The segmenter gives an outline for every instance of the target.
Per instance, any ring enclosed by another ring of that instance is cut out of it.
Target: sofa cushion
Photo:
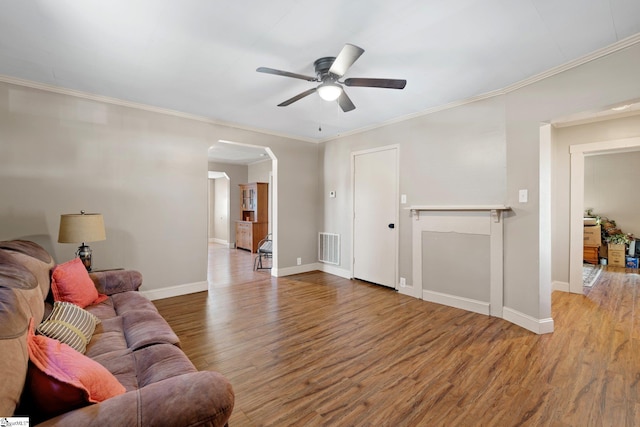
[[[154,304],[144,296],[138,292],[122,292],[124,293],[115,294],[111,296],[115,308],[118,315],[122,315],[128,312],[138,312],[142,310],[149,311],[158,312]]]
[[[56,301],[53,306],[53,310],[49,316],[37,328],[37,332],[50,338],[58,340],[70,346],[76,350],[84,354],[86,350],[87,345],[91,339],[96,326],[100,321],[97,317],[87,311],[76,305],[68,302],[62,302]]]
[[[158,344],[134,351],[133,355],[135,359],[135,363],[139,387],[143,387],[169,378],[187,373],[197,372],[197,370],[182,350],[173,345],[167,344]]]
[[[115,308],[111,297],[97,304],[95,304],[85,307],[85,309],[97,317],[102,321],[115,317],[117,317],[116,309]]]
[[[30,271],[36,279],[41,291],[43,299],[49,294],[50,284],[50,275],[51,269],[55,264],[53,258],[40,246],[34,242],[21,240],[13,240],[0,242],[0,248],[10,255],[21,265]]]
[[[127,291],[118,294],[114,294],[102,302],[85,307],[85,309],[93,314],[102,320],[122,315],[128,312],[139,312],[143,310],[148,310],[158,313],[154,304],[137,291]]]
[[[115,316],[117,317],[108,318],[101,320],[101,323],[97,325],[91,341],[88,345],[85,354],[94,360],[97,356],[114,352],[118,352],[129,349],[124,335],[123,317]]]
[[[124,386],[127,391],[137,390],[140,386],[137,376],[136,363],[136,359],[132,351],[128,349],[113,351],[96,356],[91,360],[98,362],[114,375],[120,384]]]
[[[89,274],[99,292],[107,295],[111,295],[128,291],[137,291],[142,284],[142,275],[140,272],[133,270],[106,270],[108,271],[92,272]]]
[[[87,350],[87,355],[93,358],[106,351],[126,349],[135,350],[150,345],[160,343],[167,343],[179,346],[179,339],[163,317],[158,312],[155,306],[145,297],[135,291],[131,291],[112,295],[104,302],[86,307],[86,310],[102,320],[102,325],[97,326],[92,340]]]
[[[4,416],[13,414],[18,404],[25,382],[28,367],[27,330],[29,318],[33,317],[39,322],[42,318],[44,310],[43,295],[49,288],[48,277],[53,261],[50,257],[44,261],[37,257],[45,258],[46,252],[38,251],[39,246],[29,242],[0,242],[0,347],[2,351],[2,362],[0,366],[0,415]],[[36,257],[32,258],[29,252],[33,252]],[[39,281],[44,279],[45,283]]]
[[[106,295],[99,295],[97,290],[85,267],[79,258],[75,258],[65,263],[57,265],[53,270],[51,281],[51,287],[55,301],[71,302],[83,308],[91,304],[97,303],[106,299]]]
[[[33,332],[33,321],[30,322],[27,342],[30,362],[30,367],[27,379],[29,392],[32,400],[36,405],[41,413],[47,416],[53,416],[90,403],[100,402],[106,399],[125,393],[125,389],[109,371],[98,363],[83,355],[65,344],[45,336],[37,335]]]
[[[124,327],[125,336],[128,348],[132,350],[136,350],[150,345],[166,343],[174,345],[179,345],[179,339],[169,325],[159,313],[145,310],[138,312],[127,312],[122,315]]]

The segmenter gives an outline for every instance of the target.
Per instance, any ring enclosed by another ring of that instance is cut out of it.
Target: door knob
[[[395,224],[391,223],[389,225],[388,223],[388,228],[393,229],[395,228]]]

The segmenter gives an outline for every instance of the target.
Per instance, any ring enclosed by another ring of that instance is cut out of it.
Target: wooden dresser
[[[236,221],[236,248],[246,249],[252,252],[257,252],[259,242],[266,237],[268,230],[268,223],[259,223],[247,221]]]
[[[599,246],[592,246],[584,245],[583,248],[583,261],[587,263],[594,264],[598,264],[599,262]]]

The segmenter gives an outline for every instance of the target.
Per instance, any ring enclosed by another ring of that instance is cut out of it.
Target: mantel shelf
[[[426,211],[489,211],[495,222],[499,222],[502,211],[511,210],[510,207],[502,205],[415,205],[404,209],[411,211],[411,215],[415,215],[417,221],[419,218],[419,212]]]
[[[512,208],[502,205],[417,205],[415,206],[410,206],[406,209],[412,211],[476,211],[505,210],[509,210]]]

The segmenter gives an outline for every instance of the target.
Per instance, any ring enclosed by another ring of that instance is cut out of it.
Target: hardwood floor
[[[199,370],[217,370],[229,378],[236,392],[236,404],[230,423],[232,427],[256,426],[640,426],[640,336],[638,312],[640,276],[609,267],[592,288],[585,288],[585,295],[554,292],[552,298],[555,333],[539,336],[505,321],[414,299],[381,287],[317,272],[272,279],[267,272],[252,272],[253,257],[246,253],[225,250],[232,266],[210,274],[211,291],[155,301],[158,308],[182,340],[182,347]],[[213,271],[221,254],[214,248]]]

